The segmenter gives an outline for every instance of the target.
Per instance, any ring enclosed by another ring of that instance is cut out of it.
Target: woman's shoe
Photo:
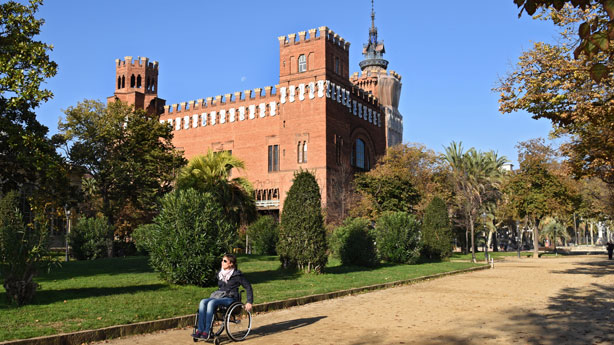
[[[191,336],[196,339],[200,338],[202,334],[203,333],[197,330],[195,330],[192,334]]]
[[[209,333],[205,332],[201,332],[199,337],[202,339],[207,340],[209,339]]]

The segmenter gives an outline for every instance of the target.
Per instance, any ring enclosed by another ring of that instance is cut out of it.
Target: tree
[[[40,271],[51,266],[52,260],[49,255],[47,242],[48,234],[44,218],[39,214],[31,221],[26,223],[20,208],[31,211],[28,206],[20,207],[20,204],[27,204],[19,194],[13,191],[3,195],[0,199],[0,275],[9,300],[19,305],[27,304],[34,296],[38,285],[33,279]]]
[[[394,263],[406,263],[411,264],[417,262],[420,257],[421,248],[420,233],[420,226],[418,221],[415,216],[404,212],[395,212],[387,211],[378,218],[375,229],[376,237],[376,244],[379,257],[386,261]]]
[[[192,188],[204,192],[210,192],[216,196],[225,208],[227,214],[238,224],[242,222],[245,224],[255,219],[257,214],[255,203],[253,196],[253,188],[247,179],[240,177],[230,178],[232,169],[244,169],[244,163],[238,158],[234,156],[228,151],[214,152],[210,149],[207,154],[193,157],[185,167],[181,169],[177,178],[177,189],[183,189]]]
[[[545,221],[546,224],[541,232],[542,239],[547,238],[551,240],[553,244],[555,249],[555,253],[558,254],[557,249],[557,240],[561,239],[568,240],[572,237],[568,233],[566,227],[560,222],[553,218],[550,218]]]
[[[448,215],[448,210],[444,201],[438,197],[434,197],[425,210],[422,225],[422,250],[425,256],[431,259],[443,259],[450,256],[452,252],[452,229]]]
[[[42,82],[56,74],[57,64],[49,59],[48,53],[53,46],[33,39],[39,34],[44,21],[35,17],[42,0],[31,0],[27,6],[11,0],[0,5],[0,126],[2,134],[0,136],[0,194],[30,186],[39,189],[47,187],[44,192],[52,192],[54,188],[67,185],[61,181],[56,185],[55,181],[62,176],[66,169],[62,164],[62,160],[55,152],[54,142],[46,138],[48,129],[37,121],[33,110],[42,102],[46,101],[52,97],[51,91],[41,88]]]
[[[331,237],[331,247],[334,253],[341,261],[343,265],[354,265],[368,267],[372,267],[378,264],[374,233],[370,226],[370,220],[363,218],[346,218],[342,226],[337,227],[334,231]]]
[[[532,228],[533,234],[534,258],[538,258],[539,241],[540,237],[539,232],[542,221],[548,216],[563,216],[571,213],[573,209],[574,195],[569,185],[565,181],[564,174],[555,170],[557,163],[554,157],[547,153],[553,151],[541,138],[519,143],[519,168],[510,178],[505,188],[511,204],[518,216],[526,219],[526,224]]]
[[[588,29],[586,24],[603,14],[598,7],[591,7],[584,11],[568,6],[559,11],[552,10],[543,18],[550,19],[558,26],[560,38],[555,45],[537,42],[532,49],[522,54],[515,69],[506,76],[495,90],[500,93],[499,109],[503,114],[523,109],[532,114],[535,119],[546,118],[552,122],[555,136],[568,139],[560,148],[568,158],[567,163],[576,177],[595,176],[610,184],[614,184],[614,144],[608,139],[614,135],[614,79],[604,76],[614,69],[614,61],[608,57],[614,53],[614,46],[609,44],[604,45],[605,51],[589,58],[591,62],[597,62],[605,68],[603,78],[599,83],[594,80],[594,68],[587,67],[583,61],[574,59],[573,48],[578,40],[575,34],[581,28]],[[589,38],[587,45],[596,46]]]
[[[252,253],[262,255],[276,255],[276,248],[279,236],[279,224],[272,216],[268,215],[259,217],[256,221],[250,224],[247,232],[250,240],[250,246],[252,249]]]
[[[455,202],[463,218],[466,231],[466,238],[471,234],[471,243],[472,261],[476,263],[475,250],[475,223],[478,219],[479,214],[486,202],[496,200],[499,194],[500,179],[502,175],[501,168],[503,164],[507,161],[505,157],[500,157],[495,153],[491,151],[485,153],[471,148],[465,152],[462,147],[462,143],[451,142],[450,146],[445,148],[444,160],[449,163],[450,171],[450,177],[455,189]],[[470,242],[466,239],[466,243]]]
[[[286,268],[296,267],[307,272],[322,272],[327,262],[327,244],[322,212],[320,190],[315,177],[312,173],[301,170],[295,173],[293,183],[284,202],[280,227],[279,240],[277,249],[282,265]]]
[[[217,281],[215,273],[219,268],[219,261],[223,254],[229,251],[230,247],[237,235],[237,226],[225,214],[224,206],[220,204],[218,198],[209,192],[201,192],[191,188],[174,191],[163,196],[160,201],[161,205],[161,212],[154,218],[153,223],[141,226],[135,231],[134,236],[136,244],[149,252],[149,261],[152,267],[161,274],[162,279],[175,284],[189,284],[201,286],[212,285]]]
[[[100,196],[100,211],[116,229],[116,233],[122,235],[129,234],[136,226],[149,222],[158,211],[157,199],[171,190],[176,173],[185,161],[171,143],[172,129],[166,124],[161,124],[156,117],[118,101],[110,103],[106,106],[98,101],[86,100],[65,110],[66,118],[58,124],[63,137],[72,144],[69,149],[68,156],[72,164],[82,169],[82,176],[86,174],[94,180],[96,188],[89,191]]]
[[[579,41],[574,51],[574,58],[578,59],[582,56],[586,57],[588,64],[591,78],[597,82],[601,81],[611,70],[598,60],[609,60],[609,57],[605,57],[603,53],[610,54],[610,41],[614,36],[614,2],[610,0],[514,0],[514,2],[520,9],[519,18],[524,10],[530,15],[534,15],[538,9],[542,9],[546,11],[550,10],[557,13],[573,10],[585,12],[592,12],[595,14],[584,19],[577,30],[578,34],[575,41]],[[555,16],[553,20],[555,24],[558,24]]]

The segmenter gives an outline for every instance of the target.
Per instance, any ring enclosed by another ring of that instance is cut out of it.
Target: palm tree
[[[558,255],[556,243],[558,239],[569,240],[571,237],[567,231],[566,227],[560,222],[554,218],[550,218],[545,221],[547,223],[540,232],[540,236],[543,238],[549,238],[554,245],[555,255]]]
[[[187,166],[180,171],[177,180],[177,189],[183,189],[192,188],[204,192],[209,192],[215,195],[225,207],[227,213],[235,221],[243,223],[247,223],[255,219],[256,215],[256,210],[252,187],[248,180],[242,177],[231,178],[232,169],[245,169],[244,162],[234,156],[228,151],[214,152],[210,149],[206,155],[201,155],[193,157],[189,162]]]
[[[467,151],[463,153],[462,143],[452,142],[445,150],[443,158],[449,165],[451,170],[451,177],[455,187],[457,204],[465,219],[466,231],[466,240],[469,232],[471,235],[471,243],[472,261],[476,263],[475,248],[475,222],[478,218],[478,213],[487,201],[498,199],[500,179],[502,175],[501,166],[508,161],[503,157],[499,157],[495,152],[482,152],[471,148]]]

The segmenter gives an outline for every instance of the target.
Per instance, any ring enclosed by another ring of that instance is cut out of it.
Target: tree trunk
[[[538,220],[536,220],[533,232],[533,243],[534,247],[533,254],[533,258],[539,258],[539,229],[538,231],[540,221]]]
[[[473,219],[471,213],[469,216],[470,223],[469,221],[471,236],[471,248],[472,258],[472,262],[475,263],[477,262],[475,250],[475,235]]]

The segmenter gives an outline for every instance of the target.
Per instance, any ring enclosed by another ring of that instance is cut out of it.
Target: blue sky
[[[369,0],[253,1],[171,1],[161,0],[139,1],[112,0],[98,1],[68,0],[47,0],[37,14],[46,20],[39,39],[55,46],[50,57],[59,64],[58,74],[45,85],[54,92],[54,98],[37,109],[38,119],[55,133],[62,110],[84,99],[104,100],[114,92],[115,58],[144,56],[159,62],[159,96],[171,104],[277,84],[279,73],[278,36],[327,25],[350,43],[350,74],[359,70],[362,46],[367,41],[371,4]],[[525,15],[518,20],[518,11],[512,0],[433,1],[399,0],[376,0],[375,7],[379,38],[384,40],[389,68],[401,74],[403,83],[400,111],[404,117],[404,142],[420,142],[439,152],[453,140],[484,151],[495,150],[516,163],[516,142],[538,137],[546,137],[551,127],[549,121],[532,119],[525,113],[503,115],[498,112],[497,95],[490,89],[513,67],[522,51],[530,49],[534,41],[554,41],[556,28],[549,22],[536,21]]]

